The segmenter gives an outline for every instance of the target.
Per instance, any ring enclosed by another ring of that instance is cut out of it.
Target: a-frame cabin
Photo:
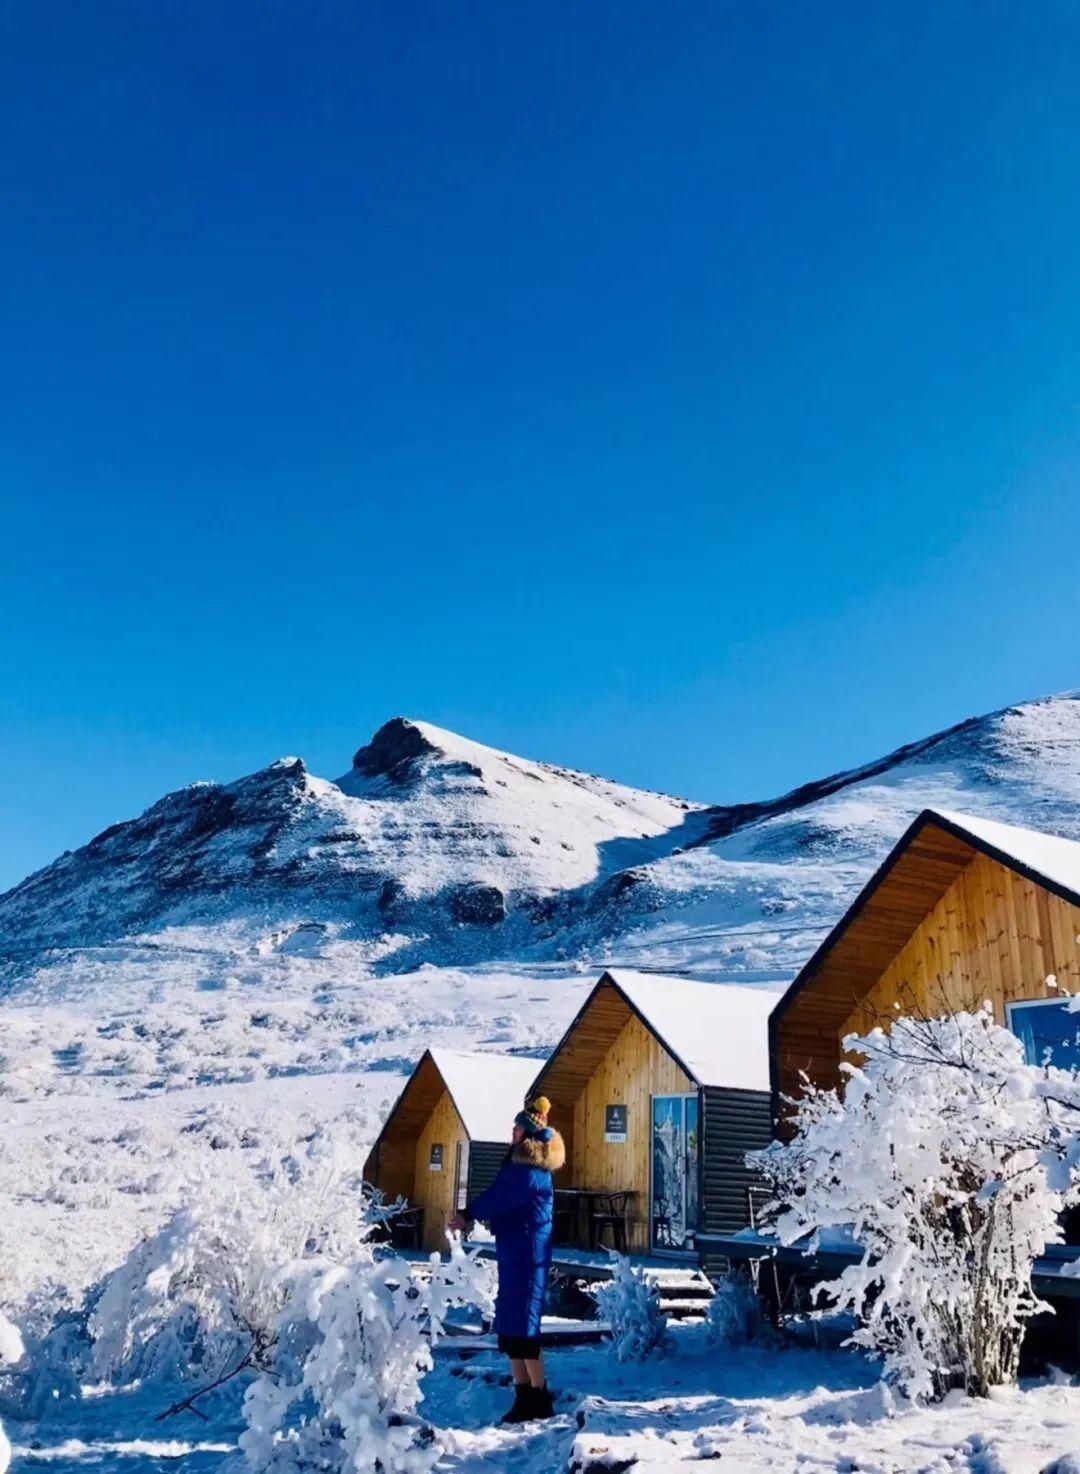
[[[1021,1036],[1031,1059],[1050,1057],[1063,1066],[1080,1065],[1077,1019],[1066,1011],[1063,993],[1080,991],[1080,842],[956,813],[927,809],[920,814],[833,931],[806,964],[774,1010],[769,1027],[774,1120],[782,1130],[785,1098],[798,1096],[803,1073],[816,1085],[838,1085],[844,1036],[870,1028],[899,1011],[934,1017],[990,1001],[998,1021]]]
[[[587,1200],[590,1194],[626,1196],[626,1248],[632,1253],[698,1257],[698,1233],[740,1228],[749,1221],[748,1189],[755,1179],[744,1163],[745,1153],[770,1141],[767,1042],[767,1018],[777,998],[775,990],[701,982],[618,969],[603,974],[530,1089],[551,1098],[553,1119],[567,1142],[567,1162],[555,1185]],[[564,1240],[587,1248],[588,1214],[564,1226]]]
[[[422,1212],[420,1242],[426,1251],[446,1249],[446,1222],[492,1182],[508,1151],[514,1115],[521,1109],[537,1067],[536,1059],[430,1048],[425,1052],[405,1084],[363,1166],[365,1180],[382,1191],[387,1200],[404,1199]]]

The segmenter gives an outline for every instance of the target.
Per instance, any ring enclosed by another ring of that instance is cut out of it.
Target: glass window
[[[1062,1069],[1080,1069],[1080,1014],[1069,1011],[1068,1000],[1052,1000],[1010,1004],[1007,1013],[1010,1028],[1022,1042],[1027,1060],[1034,1064],[1051,1064]]]
[[[684,1251],[693,1249],[698,1217],[698,1097],[694,1096],[655,1096],[652,1101],[652,1242],[654,1249]]]

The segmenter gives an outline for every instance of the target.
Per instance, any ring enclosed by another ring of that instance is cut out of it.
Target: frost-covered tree
[[[85,1373],[92,1380],[122,1384],[136,1380],[213,1380],[241,1369],[267,1367],[272,1352],[277,1319],[289,1296],[285,1269],[308,1260],[345,1259],[365,1242],[382,1210],[363,1191],[349,1142],[329,1136],[312,1143],[305,1156],[265,1163],[245,1177],[220,1182],[207,1175],[193,1190],[189,1205],[176,1213],[159,1231],[136,1245],[127,1258],[94,1289],[86,1324],[90,1343]]]
[[[366,1244],[346,1263],[302,1266],[290,1281],[286,1305],[277,1318],[274,1365],[248,1388],[243,1406],[247,1427],[239,1442],[250,1466],[262,1474],[277,1471],[319,1470],[331,1474],[373,1469],[385,1474],[427,1474],[442,1454],[435,1431],[418,1416],[423,1377],[432,1365],[432,1345],[442,1333],[447,1312],[455,1305],[478,1304],[489,1314],[493,1306],[490,1265],[467,1256],[456,1238],[447,1263],[434,1254],[421,1271],[398,1258],[377,1258]]]
[[[849,1234],[863,1251],[860,1260],[819,1290],[861,1319],[854,1343],[883,1352],[888,1375],[913,1397],[936,1398],[955,1386],[977,1394],[1015,1380],[1024,1326],[1040,1305],[1031,1285],[1032,1264],[1048,1243],[1059,1242],[1062,1207],[1076,1200],[1080,1089],[1072,1074],[1027,1064],[1016,1036],[995,1024],[989,1008],[936,1019],[905,1017],[843,1043],[848,1056],[844,1093],[808,1087],[795,1106],[795,1137],[752,1156],[776,1184],[775,1230],[789,1244],[810,1233],[818,1243],[831,1232]]]
[[[643,1361],[664,1347],[668,1333],[667,1320],[661,1308],[659,1292],[655,1284],[624,1255],[610,1250],[613,1271],[612,1279],[596,1288],[596,1296],[601,1317],[612,1327],[608,1346],[618,1362]]]

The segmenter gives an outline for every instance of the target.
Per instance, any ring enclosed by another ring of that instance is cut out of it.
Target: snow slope
[[[837,775],[766,804],[714,810],[709,834],[703,842],[640,869],[608,931],[605,955],[628,966],[642,965],[719,980],[785,982],[793,976],[919,811],[929,806],[1080,839],[1080,696],[1069,694],[1011,708],[964,723],[850,773]],[[574,936],[564,943],[570,952],[581,949]],[[589,928],[595,936],[599,918],[594,911]]]

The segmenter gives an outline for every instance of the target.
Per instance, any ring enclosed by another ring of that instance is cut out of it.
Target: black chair
[[[612,1240],[612,1248],[625,1255],[627,1249],[627,1208],[630,1196],[629,1192],[617,1192],[596,1196],[590,1216],[590,1239],[592,1248],[601,1248],[604,1233],[610,1231]]]
[[[394,1215],[389,1219],[390,1239],[392,1246],[397,1249],[418,1250],[422,1248],[423,1238],[424,1210],[422,1206],[412,1206]]]

